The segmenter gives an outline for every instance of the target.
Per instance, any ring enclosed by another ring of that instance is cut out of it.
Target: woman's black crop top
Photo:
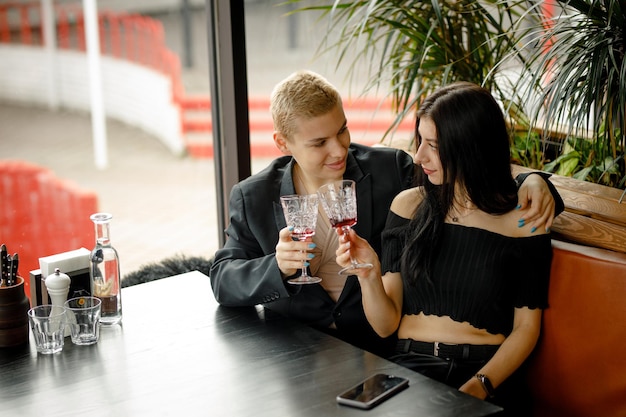
[[[431,279],[432,284],[426,279],[419,279],[415,286],[410,285],[404,280],[403,314],[418,314],[422,312],[426,315],[448,316],[459,322],[468,322],[476,328],[485,329],[490,333],[508,335],[512,332],[514,307],[544,308],[548,306],[548,287],[552,252],[550,234],[545,234],[524,238],[514,238],[477,228],[444,223],[441,249],[435,257]],[[401,272],[401,254],[409,234],[409,220],[390,213],[383,235],[382,272]]]

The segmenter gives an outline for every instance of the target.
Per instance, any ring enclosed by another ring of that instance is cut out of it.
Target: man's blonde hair
[[[341,103],[341,96],[334,86],[327,81],[324,77],[311,71],[302,70],[292,74],[277,85],[271,95],[270,109],[274,125],[274,130],[279,132],[287,139],[291,139],[297,130],[295,119],[301,117],[308,119],[326,114],[332,110]]]

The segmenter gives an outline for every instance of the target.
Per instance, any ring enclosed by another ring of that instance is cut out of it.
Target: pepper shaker
[[[53,311],[57,309],[55,307],[64,308],[64,304],[67,299],[71,282],[71,278],[67,275],[61,272],[59,268],[55,268],[55,272],[45,278],[44,282],[46,286],[49,297],[53,306]],[[65,329],[65,336],[70,336],[70,331],[69,327]]]
[[[55,268],[55,272],[45,278],[44,282],[46,286],[52,305],[63,307],[68,295],[71,281],[69,276],[61,272],[59,268]]]

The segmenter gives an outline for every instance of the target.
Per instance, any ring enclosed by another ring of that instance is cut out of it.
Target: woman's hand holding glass
[[[357,235],[355,231],[350,228],[345,234],[341,235],[339,245],[336,251],[336,261],[338,265],[351,269],[352,273],[363,279],[376,279],[380,278],[380,261],[375,251],[366,240]],[[353,264],[354,260],[358,260],[357,264],[362,264],[366,266],[354,269]]]

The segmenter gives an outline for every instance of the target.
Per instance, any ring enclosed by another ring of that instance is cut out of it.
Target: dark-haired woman
[[[548,230],[538,230],[517,222],[524,211],[519,209],[516,185],[510,170],[509,142],[506,125],[499,106],[488,91],[472,83],[456,83],[440,89],[426,99],[418,110],[416,128],[418,147],[414,160],[428,179],[423,186],[404,191],[394,199],[383,237],[383,253],[380,262],[368,243],[352,232],[337,249],[337,262],[342,266],[350,264],[350,252],[362,261],[372,262],[383,267],[358,271],[363,303],[368,321],[379,335],[386,336],[397,333],[399,340],[396,359],[400,363],[457,388],[466,393],[504,405],[508,414],[522,413],[523,402],[511,405],[522,397],[523,383],[518,383],[516,374],[534,348],[540,332],[542,309],[546,308],[551,257],[550,236]]]

